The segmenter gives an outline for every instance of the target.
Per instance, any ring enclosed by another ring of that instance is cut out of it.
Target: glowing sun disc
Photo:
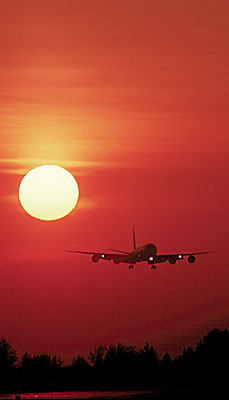
[[[29,215],[38,219],[50,221],[62,218],[68,214],[73,210],[77,203],[79,195],[79,189],[76,181],[72,174],[62,167],[54,165],[43,165],[30,170],[23,178],[19,187],[19,199],[22,206]]]

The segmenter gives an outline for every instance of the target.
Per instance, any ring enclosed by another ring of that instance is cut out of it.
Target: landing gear
[[[151,269],[156,269],[156,266],[155,265],[151,265]]]
[[[133,265],[129,265],[129,269],[133,269],[135,267]]]

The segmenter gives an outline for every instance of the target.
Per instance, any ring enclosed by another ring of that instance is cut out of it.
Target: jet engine
[[[92,262],[96,263],[97,262],[98,262],[100,257],[98,256],[100,255],[94,254],[92,257]]]
[[[119,264],[120,262],[118,259],[114,258],[113,260],[114,264]]]
[[[171,264],[175,264],[176,262],[176,258],[174,257],[170,257],[169,260],[170,265]]]
[[[196,258],[195,257],[194,255],[189,255],[188,260],[189,263],[194,263]]]

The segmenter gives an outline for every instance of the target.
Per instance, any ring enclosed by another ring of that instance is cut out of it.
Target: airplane
[[[215,251],[194,252],[185,253],[169,254],[162,255],[157,253],[157,248],[154,244],[150,243],[136,248],[136,244],[135,231],[133,227],[133,250],[130,252],[120,250],[112,249],[107,249],[116,253],[91,252],[76,250],[64,250],[68,252],[83,254],[92,255],[91,261],[96,263],[100,260],[112,260],[114,264],[125,263],[129,263],[129,269],[133,269],[135,264],[139,262],[146,262],[151,265],[151,269],[156,269],[156,264],[162,263],[167,261],[172,265],[176,263],[176,261],[185,259],[183,258],[188,256],[187,261],[192,264],[196,261],[196,255],[204,254],[215,253]]]

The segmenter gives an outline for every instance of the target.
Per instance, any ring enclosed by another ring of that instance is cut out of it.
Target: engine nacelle
[[[169,263],[173,265],[176,263],[176,258],[174,257],[170,257],[169,259]]]
[[[100,255],[94,254],[92,257],[92,262],[96,263],[97,262],[98,262],[100,257],[98,256]]]
[[[114,265],[115,264],[119,264],[120,263],[119,259],[115,258],[113,260]]]
[[[188,262],[190,263],[194,263],[196,259],[194,255],[190,255],[188,258]]]

